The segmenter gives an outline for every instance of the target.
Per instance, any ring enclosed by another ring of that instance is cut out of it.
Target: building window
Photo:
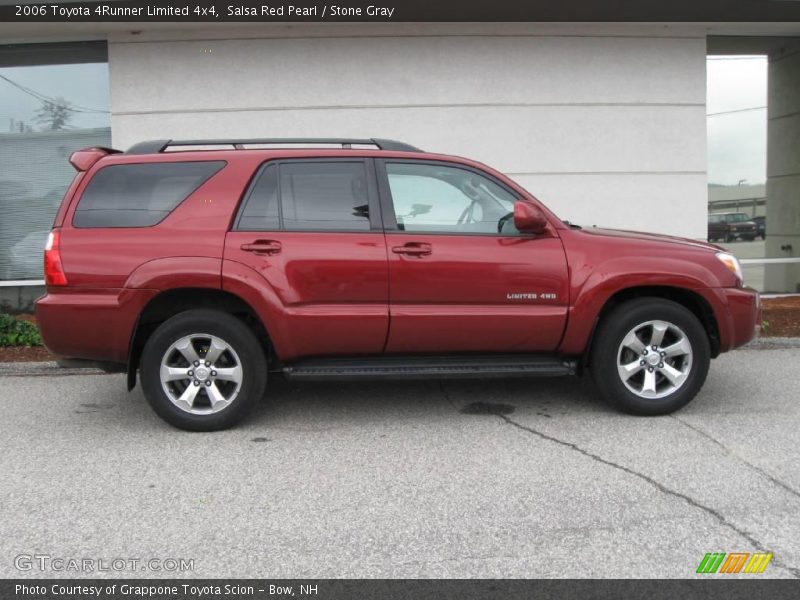
[[[0,46],[0,216],[0,280],[42,280],[42,254],[47,235],[65,191],[75,173],[67,158],[74,150],[90,146],[110,146],[109,86],[106,44],[102,41],[58,44],[29,44]]]

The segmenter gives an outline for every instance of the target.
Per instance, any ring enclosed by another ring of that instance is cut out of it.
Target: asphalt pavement
[[[692,577],[706,552],[774,552],[774,558],[761,577],[800,577],[800,375],[800,346],[740,350],[715,360],[704,389],[690,406],[670,417],[645,418],[620,415],[597,400],[589,379],[381,383],[291,384],[274,378],[267,398],[243,425],[230,431],[208,434],[179,432],[153,415],[138,389],[129,395],[120,375],[14,376],[10,370],[0,371],[3,428],[0,443],[0,577],[387,577]]]

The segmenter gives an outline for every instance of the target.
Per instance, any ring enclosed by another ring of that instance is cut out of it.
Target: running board
[[[283,372],[286,377],[293,380],[323,381],[349,379],[427,379],[513,377],[552,377],[574,375],[577,369],[577,362],[552,356],[540,355],[495,355],[485,356],[470,355],[466,356],[448,356],[349,358],[306,359],[284,367]]]

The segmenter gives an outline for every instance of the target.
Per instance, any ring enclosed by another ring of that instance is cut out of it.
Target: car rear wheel
[[[590,360],[592,376],[603,398],[613,405],[627,412],[644,415],[664,415],[680,409],[693,399],[704,383],[710,363],[710,343],[705,329],[693,313],[678,303],[658,298],[642,298],[623,303],[610,312],[598,326]]]
[[[150,405],[161,418],[178,428],[193,431],[209,431],[226,429],[242,419],[263,395],[266,382],[266,359],[261,345],[253,333],[242,321],[227,313],[210,310],[191,310],[179,314],[162,323],[149,339],[143,351],[140,368],[143,390]]]

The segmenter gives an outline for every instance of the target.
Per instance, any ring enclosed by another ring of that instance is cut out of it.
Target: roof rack
[[[339,145],[344,149],[350,148],[354,145],[369,145],[376,146],[379,150],[422,152],[418,148],[402,142],[391,140],[375,138],[358,139],[354,138],[257,138],[253,139],[211,139],[189,140],[154,140],[137,143],[128,149],[127,154],[151,154],[165,152],[169,147],[192,146],[232,146],[235,150],[243,149],[247,145],[267,145],[292,144],[309,146],[317,144],[334,145]]]

